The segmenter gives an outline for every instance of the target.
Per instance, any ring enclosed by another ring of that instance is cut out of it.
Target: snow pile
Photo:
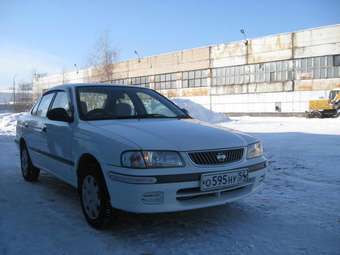
[[[181,108],[182,108],[186,109],[189,113],[190,116],[196,119],[207,122],[216,124],[219,123],[231,121],[230,120],[225,114],[212,111],[199,104],[192,101],[188,99],[174,99],[173,102]]]
[[[2,113],[4,114],[0,114],[0,135],[15,135],[16,130],[16,126],[17,118],[23,113]]]

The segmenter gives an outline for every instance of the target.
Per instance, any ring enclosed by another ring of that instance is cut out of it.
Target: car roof
[[[44,92],[44,94],[48,93],[52,91],[58,90],[62,90],[70,88],[84,87],[89,86],[89,87],[94,86],[113,86],[123,88],[136,88],[145,89],[149,89],[149,88],[133,86],[117,84],[107,83],[72,83],[68,84],[64,84],[55,86],[50,88]]]

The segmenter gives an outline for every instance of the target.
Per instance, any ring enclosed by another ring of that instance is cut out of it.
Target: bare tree
[[[111,46],[110,35],[108,31],[105,31],[99,38],[96,42],[94,49],[89,58],[89,67],[93,68],[94,72],[94,80],[101,82],[112,82],[113,78],[113,65],[117,58],[117,51]]]
[[[22,82],[18,84],[17,95],[17,104],[30,105],[31,105],[33,100],[32,91],[33,84],[30,82]]]

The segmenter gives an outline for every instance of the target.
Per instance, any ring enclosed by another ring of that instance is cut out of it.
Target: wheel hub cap
[[[99,215],[100,208],[99,189],[98,185],[94,177],[89,175],[84,178],[84,179],[82,187],[82,197],[84,208],[88,217],[92,219],[96,219]]]

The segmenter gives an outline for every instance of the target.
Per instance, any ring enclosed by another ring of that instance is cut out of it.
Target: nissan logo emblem
[[[226,158],[226,155],[223,153],[221,152],[217,154],[216,157],[219,162],[224,162]]]

